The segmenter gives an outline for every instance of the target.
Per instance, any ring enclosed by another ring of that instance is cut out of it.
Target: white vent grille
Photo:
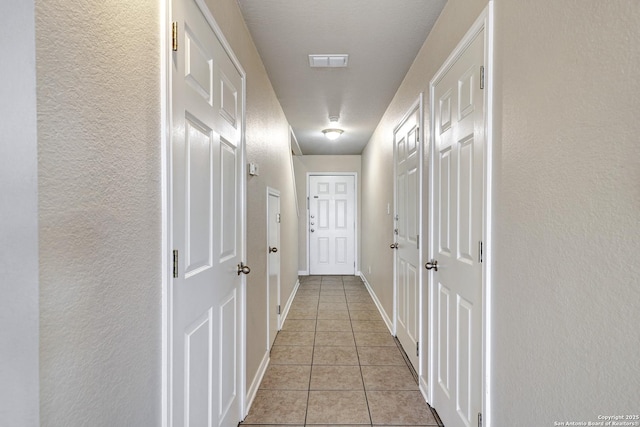
[[[309,63],[310,67],[315,68],[340,68],[347,67],[349,54],[336,54],[328,55],[324,55],[309,55]]]

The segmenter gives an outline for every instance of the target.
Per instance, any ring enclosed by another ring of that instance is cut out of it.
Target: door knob
[[[251,270],[249,266],[243,264],[243,262],[240,262],[237,267],[238,267],[237,274],[240,275],[241,273],[245,274],[245,275],[250,273]]]
[[[428,270],[434,269],[437,273],[438,269],[438,264],[437,260],[431,260],[431,261],[426,263],[424,267]]]
[[[276,253],[278,251],[277,247],[269,247],[269,253]]]
[[[398,249],[398,243],[392,243],[390,246],[391,249]]]

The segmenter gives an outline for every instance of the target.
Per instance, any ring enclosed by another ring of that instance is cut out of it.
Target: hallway
[[[301,276],[298,290],[282,329],[278,334],[271,352],[271,361],[243,425],[286,424],[299,426],[308,425],[411,425],[438,426],[436,419],[420,393],[416,381],[361,279],[355,276]]]

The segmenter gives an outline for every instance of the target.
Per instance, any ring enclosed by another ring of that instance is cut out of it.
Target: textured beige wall
[[[638,249],[640,198],[640,153],[637,142],[640,125],[635,116],[640,109],[640,26],[640,3],[634,0],[613,2],[565,1],[541,4],[525,0],[496,0],[495,161],[493,323],[492,426],[530,425],[539,426],[553,425],[554,421],[597,421],[598,415],[637,413],[640,400],[640,366],[637,362],[637,350],[640,346],[640,299]],[[488,2],[450,0],[395,97],[363,155],[363,230],[379,225],[392,229],[391,217],[386,215],[386,203],[393,200],[392,173],[392,130],[422,90],[428,95],[428,82]],[[370,263],[374,269],[368,279],[386,310],[392,310],[392,256],[376,249],[387,241],[365,232],[362,243],[363,272]]]
[[[39,425],[39,326],[37,165],[35,40],[34,1],[12,1],[3,4],[0,20],[0,44],[3,54],[0,84],[0,296],[0,395],[0,425],[34,427]]]
[[[288,123],[274,92],[263,65],[241,15],[237,2],[233,0],[207,1],[211,11],[247,74],[247,106],[246,127],[247,161],[259,164],[260,175],[247,178],[247,264],[251,266],[252,272],[247,278],[247,388],[251,384],[266,353],[267,332],[266,328],[267,310],[267,261],[266,186],[279,190],[281,198],[281,305],[286,303],[297,281],[298,253],[298,220],[294,196],[294,176],[290,165],[289,132]]]
[[[300,212],[300,216],[298,226],[298,271],[308,273],[307,258],[307,243],[308,239],[307,224],[307,173],[314,172],[356,172],[357,204],[357,234],[358,238],[356,244],[357,257],[356,262],[357,266],[356,273],[360,265],[361,207],[361,155],[306,155],[302,156],[294,156],[295,181],[297,188],[298,203]]]
[[[637,357],[640,346],[640,261],[640,148],[638,144],[640,100],[640,2],[633,0],[606,2],[593,0],[549,2],[542,7],[532,1],[497,1],[497,114],[500,119],[496,176],[494,318],[494,402],[496,426],[522,424],[523,420],[535,420],[535,425],[553,425],[554,421],[597,421],[597,415],[638,414],[640,407],[640,364]]]
[[[89,426],[160,425],[161,297],[160,97],[159,2],[146,0],[127,3],[92,0],[73,2],[58,0],[36,0],[36,30],[39,184],[41,422],[42,426]]]

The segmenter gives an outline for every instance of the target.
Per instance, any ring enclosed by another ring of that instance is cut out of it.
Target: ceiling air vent
[[[309,55],[309,63],[310,67],[315,68],[340,68],[347,67],[348,59],[349,54],[336,54],[328,55]]]

